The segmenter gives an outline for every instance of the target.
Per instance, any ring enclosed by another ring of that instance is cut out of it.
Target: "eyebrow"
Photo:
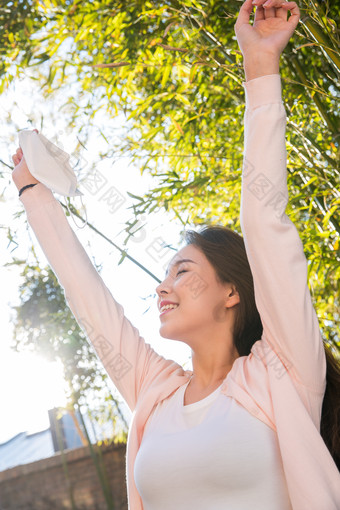
[[[177,260],[172,266],[172,267],[176,267],[180,265],[182,263],[186,262],[198,264],[196,262],[190,259],[179,259],[181,260]],[[166,275],[166,277],[169,273],[169,268],[168,268],[165,273]]]

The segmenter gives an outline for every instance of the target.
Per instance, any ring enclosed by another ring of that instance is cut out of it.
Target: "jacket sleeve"
[[[137,330],[124,315],[123,307],[116,302],[102,280],[68,222],[61,206],[50,190],[41,183],[21,195],[21,200],[26,210],[28,220],[47,259],[64,290],[66,300],[78,323],[92,343],[108,374],[131,410],[134,411],[140,392],[163,370],[167,368],[171,371],[180,367],[174,361],[166,359],[159,355],[146,343]]]
[[[297,230],[285,213],[288,197],[286,171],[286,152],[285,141],[286,115],[281,96],[281,83],[279,75],[268,75],[244,83],[246,94],[245,130],[245,146],[242,181],[241,222],[248,257],[253,276],[256,302],[263,324],[263,338],[277,354],[295,383],[301,384],[313,392],[323,393],[325,389],[326,362],[324,349],[317,318],[307,284],[307,263]]]

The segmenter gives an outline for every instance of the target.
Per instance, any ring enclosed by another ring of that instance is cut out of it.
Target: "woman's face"
[[[222,332],[227,330],[227,324],[231,319],[230,309],[239,302],[239,297],[233,285],[219,282],[216,271],[202,252],[195,245],[188,245],[183,248],[174,256],[169,265],[165,279],[156,289],[158,296],[158,308],[160,312],[160,334],[165,338],[183,341],[190,344],[196,337],[218,335]]]

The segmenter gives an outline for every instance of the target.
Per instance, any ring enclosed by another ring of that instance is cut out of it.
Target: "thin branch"
[[[319,44],[321,48],[327,56],[330,62],[339,76],[340,73],[340,57],[338,52],[331,48],[331,43],[327,36],[320,28],[309,16],[306,16],[301,19],[301,21],[304,25],[309,33],[313,38]]]
[[[318,109],[319,112],[325,123],[329,129],[334,135],[338,135],[338,130],[336,125],[335,125],[334,121],[326,110],[320,98],[318,93],[311,94],[308,89],[308,92]],[[299,77],[301,81],[304,86],[308,86],[308,80],[301,65],[296,55],[292,55],[291,60],[291,65],[294,69],[296,73]]]
[[[159,283],[162,281],[155,276],[155,275],[139,262],[134,258],[127,253],[127,251],[121,248],[110,239],[106,236],[90,223],[85,220],[81,216],[72,205],[69,205],[71,212],[84,223],[86,223],[90,229],[91,229],[113,246],[126,258],[128,259],[144,271],[155,280]],[[67,210],[67,206],[60,202],[63,207]]]

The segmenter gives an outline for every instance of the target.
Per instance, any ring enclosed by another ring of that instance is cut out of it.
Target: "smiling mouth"
[[[163,315],[168,312],[177,308],[178,308],[179,305],[174,305],[170,304],[172,305],[167,305],[163,306],[160,310],[160,315]]]

